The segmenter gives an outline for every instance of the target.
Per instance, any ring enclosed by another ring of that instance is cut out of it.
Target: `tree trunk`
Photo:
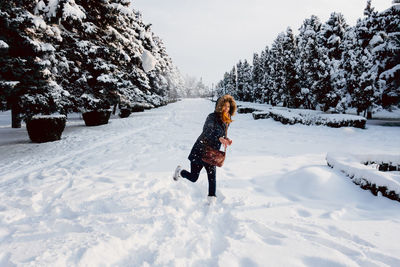
[[[370,106],[367,110],[367,119],[372,119],[372,109]]]
[[[21,119],[19,109],[17,104],[13,104],[12,107],[11,111],[12,121],[12,128],[21,128]]]

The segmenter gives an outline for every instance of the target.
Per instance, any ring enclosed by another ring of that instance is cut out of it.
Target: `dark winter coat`
[[[198,138],[193,147],[190,153],[188,158],[189,160],[198,164],[205,164],[201,159],[204,153],[205,149],[207,145],[215,149],[219,150],[221,146],[221,142],[219,140],[220,137],[226,137],[226,129],[228,126],[222,121],[220,113],[216,112],[209,114],[204,124],[202,133]]]

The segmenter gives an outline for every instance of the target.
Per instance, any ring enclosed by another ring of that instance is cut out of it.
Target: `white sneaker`
[[[209,196],[207,197],[208,203],[208,205],[214,205],[216,202],[216,197],[214,196]]]
[[[181,176],[181,172],[182,168],[179,164],[176,168],[175,172],[174,173],[173,178],[176,182]]]

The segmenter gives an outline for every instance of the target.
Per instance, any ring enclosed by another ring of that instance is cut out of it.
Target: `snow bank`
[[[318,111],[309,110],[291,109],[280,109],[270,108],[269,110],[263,111],[257,111],[252,113],[254,119],[258,119],[273,118],[274,120],[282,122],[284,124],[294,124],[299,123],[307,125],[323,125],[336,128],[343,127],[348,127],[365,128],[366,120],[364,117],[352,115],[338,114],[328,114]]]
[[[327,164],[332,168],[340,171],[352,179],[353,182],[366,190],[370,190],[374,195],[381,194],[384,196],[394,200],[400,201],[400,175],[395,173],[387,172],[382,172],[377,169],[377,165],[385,163],[395,167],[399,171],[400,163],[400,154],[378,155],[355,155],[347,154],[343,155],[331,153],[328,153],[326,157]]]

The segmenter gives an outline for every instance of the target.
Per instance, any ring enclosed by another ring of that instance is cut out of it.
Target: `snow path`
[[[191,99],[141,113],[136,113],[125,119],[112,119],[109,125],[85,128],[83,121],[71,118],[61,141],[42,144],[29,143],[25,130],[6,129],[4,122],[0,129],[0,266],[166,266],[400,266],[400,204],[396,202],[374,196],[352,184],[348,178],[326,166],[325,156],[328,151],[366,153],[400,152],[400,127],[368,126],[367,130],[348,128],[335,129],[321,126],[283,125],[272,120],[253,120],[250,114],[238,114],[228,134],[235,142],[229,150],[225,167],[217,169],[217,205],[213,207],[205,205],[208,184],[204,170],[196,185],[184,180],[173,182],[171,176],[177,163],[189,168],[188,154],[214,104],[206,100]]]

